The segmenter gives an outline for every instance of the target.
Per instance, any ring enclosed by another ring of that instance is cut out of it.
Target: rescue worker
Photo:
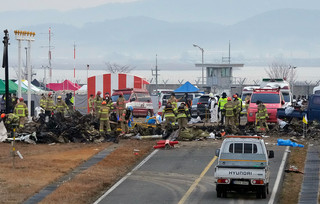
[[[57,118],[62,119],[60,120],[64,121],[64,118],[65,110],[69,110],[69,108],[64,101],[63,101],[61,96],[58,96],[57,98],[56,109],[55,109],[57,116]]]
[[[248,110],[250,102],[250,97],[252,96],[248,95],[245,97],[245,104],[246,112],[248,112]]]
[[[74,108],[74,98],[72,94],[73,93],[67,93],[66,95],[65,102],[66,104],[69,108],[69,110],[73,110]]]
[[[46,100],[45,113],[45,115],[51,117],[53,113],[53,112],[55,109],[55,104],[53,99],[53,95],[51,91],[50,93],[49,91],[48,96]]]
[[[190,115],[189,111],[184,102],[182,102],[178,108],[177,111],[177,117],[176,117],[178,122],[179,128],[179,130],[183,129],[187,127],[188,119],[189,117],[190,119]]]
[[[102,101],[102,99],[100,95],[101,95],[101,91],[98,91],[94,99],[94,105],[95,115],[98,116],[100,109]]]
[[[210,99],[209,108],[210,106],[211,117],[210,121],[211,123],[218,122],[218,103],[217,105],[218,99],[212,94],[214,93],[210,93],[209,95]]]
[[[41,94],[40,103],[40,107],[43,109],[45,109],[46,103],[46,97],[44,93]]]
[[[227,99],[227,94],[224,92],[223,91],[222,96],[223,97],[219,98],[218,105],[218,112],[222,113],[221,114],[221,125],[225,124],[224,123],[225,113],[224,105],[228,102]]]
[[[162,117],[165,118],[165,125],[168,126],[166,125],[171,124],[175,125],[176,118],[175,117],[175,112],[171,104],[171,102],[167,102],[167,104],[165,108],[164,108],[162,113]]]
[[[24,128],[25,121],[27,116],[28,116],[28,110],[27,106],[24,102],[24,100],[21,96],[21,98],[19,98],[19,102],[16,105],[14,109],[14,114],[16,114],[19,118],[19,128]]]
[[[113,102],[108,92],[107,94],[106,92],[104,100],[106,101],[107,105],[111,111],[112,110],[114,109]]]
[[[18,101],[17,102],[18,98],[17,98],[15,93],[13,93],[11,99],[13,108],[14,106],[15,108],[15,104],[16,105]]]
[[[269,116],[266,107],[262,102],[258,100],[256,103],[258,110],[257,108],[256,119],[256,131],[258,132],[262,132],[269,131],[269,129],[267,123],[267,119],[269,119]]]
[[[120,109],[121,113],[119,120],[121,126],[122,132],[122,134],[125,134],[129,132],[128,121],[127,116],[126,118],[127,114],[127,110],[125,109]]]
[[[224,104],[225,116],[225,126],[231,128],[231,131],[234,132],[235,128],[234,124],[235,118],[234,120],[236,109],[236,107],[231,97],[229,97],[227,98],[227,102],[228,103]]]
[[[124,111],[126,107],[125,99],[122,92],[120,92],[120,94],[118,98],[116,103],[117,109],[117,117],[120,118],[123,113],[123,109]]]
[[[4,124],[6,128],[8,131],[12,131],[14,127],[15,128],[19,126],[19,116],[16,115],[12,113],[7,114],[3,113],[1,114],[1,118],[4,122]]]
[[[238,97],[238,94],[235,94],[233,95],[235,108],[236,109],[235,114],[235,118],[234,116],[235,121],[234,122],[237,127],[240,125],[240,116],[242,109],[242,102],[241,98]]]
[[[92,115],[94,114],[94,98],[93,94],[90,94],[90,96],[88,100],[89,113]]]
[[[109,117],[109,111],[110,111],[108,106],[107,105],[106,101],[102,101],[101,106],[99,110],[99,114],[98,117],[100,120],[100,126],[99,130],[101,134],[105,132],[105,126],[107,130],[106,133],[111,132],[110,122]]]
[[[176,111],[177,107],[177,100],[175,96],[175,93],[171,93],[171,95],[167,102],[168,104],[170,101],[170,105],[171,104],[174,111]]]

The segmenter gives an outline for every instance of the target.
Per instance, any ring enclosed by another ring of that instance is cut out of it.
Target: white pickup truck
[[[216,150],[216,155],[218,158],[218,163],[215,167],[215,171],[214,176],[216,185],[217,197],[227,197],[227,192],[233,191],[244,192],[256,192],[256,198],[265,198],[269,192],[268,185],[269,187],[269,163],[268,158],[273,158],[275,153],[271,150],[267,151],[263,138],[255,136],[227,136],[222,143],[221,148]]]

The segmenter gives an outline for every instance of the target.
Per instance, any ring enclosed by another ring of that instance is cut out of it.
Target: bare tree
[[[105,62],[108,71],[111,73],[129,73],[136,67],[132,67],[129,65],[121,65],[114,63],[112,64],[108,62],[106,64]]]
[[[265,70],[270,79],[284,79],[292,83],[294,83],[296,80],[297,76],[296,71],[296,67],[283,63],[273,62],[270,66],[269,64],[269,68]]]

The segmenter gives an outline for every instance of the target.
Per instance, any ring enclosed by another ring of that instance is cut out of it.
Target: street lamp
[[[293,84],[294,80],[294,75],[293,70],[297,68],[298,67],[289,65],[289,71],[291,68],[291,78],[290,76],[291,80],[290,79],[291,83],[291,91],[293,95],[293,86],[294,88]]]
[[[198,47],[201,51],[202,55],[202,89],[204,86],[204,49],[199,46],[195,44],[193,44],[194,47]]]

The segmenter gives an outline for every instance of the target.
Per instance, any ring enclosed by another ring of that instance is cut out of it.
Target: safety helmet
[[[222,98],[226,98],[227,95],[224,91],[222,94]]]
[[[23,101],[24,100],[21,96],[19,99],[19,101]]]
[[[228,96],[227,101],[231,101],[232,100],[230,96],[229,98]]]
[[[101,91],[99,91],[98,90],[97,95],[101,95]]]
[[[102,105],[106,105],[106,101],[102,101]]]
[[[235,95],[234,93],[233,98],[237,98],[238,97],[236,93]]]
[[[120,92],[120,95],[123,96],[123,92]]]
[[[52,94],[52,92],[50,92],[49,91],[48,96],[51,96]]]
[[[62,96],[58,96],[57,99],[62,99]]]
[[[2,119],[6,117],[6,114],[4,113],[2,113],[1,116]]]
[[[209,93],[209,97],[212,98],[214,97],[213,93]]]
[[[131,106],[126,107],[131,111],[133,111],[133,107]]]

